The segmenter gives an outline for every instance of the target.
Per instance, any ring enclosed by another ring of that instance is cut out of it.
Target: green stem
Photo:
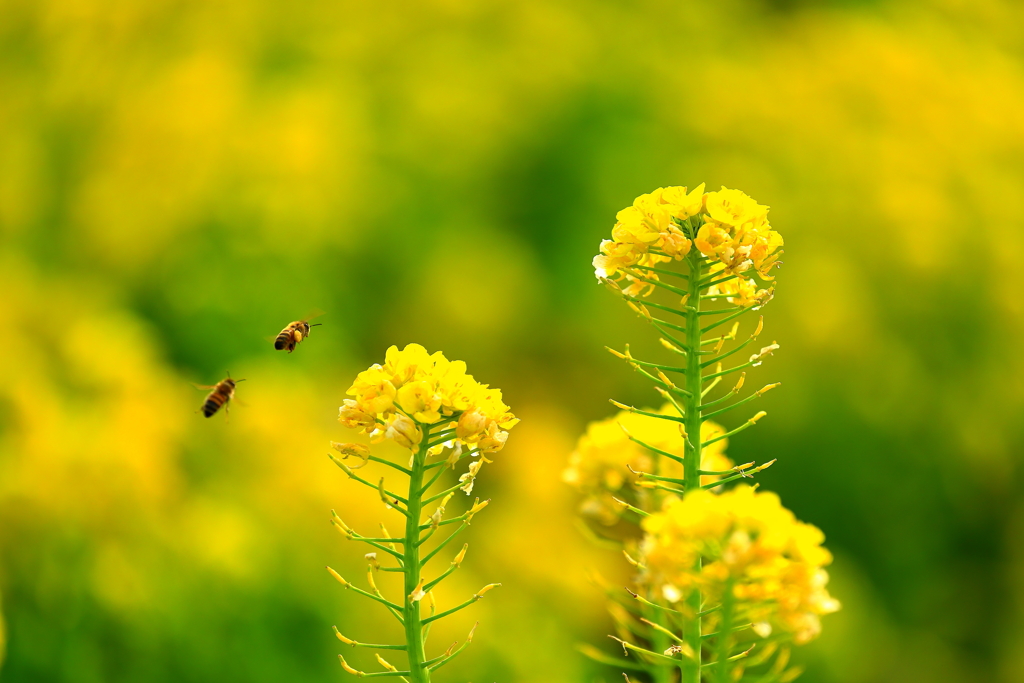
[[[653,650],[657,652],[664,652],[670,645],[669,638],[664,632],[653,627],[650,639]],[[673,676],[672,668],[668,667],[659,666],[653,668],[650,672],[654,683],[671,683]],[[653,623],[664,628],[668,625],[667,616],[664,612],[644,607],[645,617],[649,619]]]
[[[442,549],[460,532],[467,526],[466,520],[457,518],[456,520],[446,520],[440,523],[440,525],[444,525],[452,521],[460,521],[462,522],[460,526],[446,538],[440,542],[437,546],[424,557],[421,563],[421,567],[424,566]]]
[[[730,634],[733,628],[734,592],[733,580],[729,579],[726,584],[722,608],[722,620],[717,643],[717,665],[716,680],[720,683],[728,683],[727,672],[729,644],[731,639]]]
[[[643,618],[663,629],[669,625],[669,614],[662,610],[655,608],[653,588],[649,588],[648,599],[641,601],[641,613]],[[646,667],[653,683],[672,683],[674,678],[673,667],[660,666]],[[670,645],[669,639],[664,630],[657,628],[652,628],[650,638],[651,645],[656,652],[664,652]],[[657,449],[652,449],[652,470],[656,476],[661,476],[664,462],[662,454],[676,461],[682,462],[679,457]],[[656,491],[652,491],[652,512],[659,510],[662,505],[662,496]]]
[[[688,256],[690,277],[689,284],[689,299],[690,309],[687,313],[686,330],[687,371],[685,375],[685,387],[689,395],[681,397],[686,413],[686,426],[687,436],[684,447],[684,487],[686,491],[697,491],[700,486],[701,426],[702,420],[700,412],[703,382],[699,351],[701,346],[700,305],[702,255],[694,248]],[[680,683],[701,683],[701,618],[683,619],[683,639],[693,651],[694,659],[682,657],[680,661]],[[686,600],[692,614],[700,613],[702,606],[702,597],[699,590],[693,589]],[[700,572],[700,558],[693,570]]]
[[[420,551],[420,521],[422,509],[423,483],[425,462],[429,445],[429,430],[426,431],[413,458],[409,481],[409,487],[403,560],[405,569],[404,578],[403,616],[408,652],[409,673],[408,678],[413,683],[430,683],[430,671],[425,664],[426,660],[424,649],[423,624],[420,613],[420,601],[414,600],[413,595],[419,585],[421,572]]]

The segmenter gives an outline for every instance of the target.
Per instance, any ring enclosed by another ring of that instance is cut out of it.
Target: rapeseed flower
[[[723,281],[708,288],[708,297],[713,298],[719,296],[726,299],[729,303],[745,307],[761,307],[768,303],[774,296],[774,285],[767,288],[759,288],[755,280],[741,276],[737,276]],[[710,268],[712,275],[723,274],[726,269],[725,264],[717,263]]]
[[[757,492],[753,487],[740,486],[716,496],[703,489],[667,500],[662,511],[643,519],[643,581],[672,603],[682,601],[692,590],[700,590],[704,600],[719,605],[727,598],[734,602],[737,618],[758,624],[760,631],[789,634],[797,644],[808,642],[820,633],[820,616],[840,609],[837,601],[830,596],[826,588],[828,577],[824,567],[831,563],[832,556],[822,545],[825,536],[816,527],[798,521],[773,492]]]
[[[440,352],[430,354],[419,344],[410,344],[401,350],[392,345],[386,353],[384,365],[375,364],[359,374],[346,393],[354,398],[344,400],[339,413],[339,421],[346,426],[371,434],[371,440],[390,439],[407,448],[413,449],[421,442],[424,426],[430,426],[435,434],[452,430],[452,440],[477,449],[483,453],[494,453],[504,446],[508,432],[518,421],[502,400],[501,391],[477,382],[467,371],[463,361],[450,361]]]
[[[685,187],[665,187],[637,197],[632,206],[618,212],[610,240],[604,240],[593,262],[597,278],[625,279],[630,283],[623,289],[628,296],[645,296],[653,290],[653,282],[660,281],[653,269],[659,263],[682,259],[695,247],[729,276],[752,270],[765,279],[773,279],[767,274],[775,266],[783,243],[781,235],[772,229],[767,219],[768,207],[758,203],[741,191],[727,188],[705,193],[702,183],[691,192]]]
[[[381,523],[381,536],[360,534],[332,511],[332,523],[346,540],[364,542],[375,550],[366,554],[368,590],[358,587],[328,567],[328,572],[348,590],[380,603],[402,624],[406,639],[404,645],[384,645],[359,642],[335,633],[346,646],[405,651],[408,670],[401,671],[377,654],[377,662],[385,671],[367,673],[354,668],[340,655],[341,668],[356,677],[397,675],[419,683],[429,682],[431,672],[459,654],[472,638],[473,630],[460,647],[453,645],[435,658],[425,654],[429,623],[463,610],[499,584],[485,586],[464,603],[437,613],[431,590],[462,564],[468,545],[457,554],[449,569],[428,583],[424,566],[458,534],[489,502],[476,499],[467,511],[444,515],[457,490],[470,495],[488,455],[503,449],[509,431],[518,421],[503,401],[500,391],[480,383],[467,373],[465,362],[448,360],[441,352],[431,354],[416,343],[399,350],[395,345],[386,350],[384,364],[374,364],[356,376],[338,413],[341,424],[369,434],[371,443],[389,440],[411,451],[407,464],[399,464],[373,453],[365,444],[332,442],[331,458],[353,481],[375,490],[388,510],[399,512],[405,519],[404,533],[393,537]],[[386,597],[373,576],[380,571],[403,574],[401,597]],[[441,479],[449,467],[454,470],[462,459],[473,457],[453,487]],[[372,462],[393,470],[388,477],[356,471]],[[382,566],[381,559],[394,558],[398,566]],[[433,547],[428,550],[423,545],[434,536]],[[392,477],[397,473],[401,482],[396,488]],[[443,460],[430,462],[431,457],[443,454]]]
[[[633,665],[657,681],[678,680],[683,683],[740,680],[747,671],[761,680],[789,681],[799,674],[799,667],[788,669],[789,643],[802,644],[819,635],[820,616],[840,608],[826,589],[830,557],[818,528],[797,521],[772,493],[757,493],[746,484],[775,461],[734,466],[724,453],[726,440],[752,427],[767,414],[761,410],[729,430],[709,421],[758,399],[779,383],[744,393],[745,368],[757,367],[780,347],[775,341],[749,356],[762,329],[763,317],[747,339],[739,340],[740,317],[765,305],[775,295],[769,271],[778,264],[783,238],[769,226],[768,208],[737,189],[704,192],[703,184],[691,192],[681,187],[659,188],[618,213],[612,233],[593,262],[597,277],[658,332],[671,360],[654,362],[611,351],[652,382],[669,403],[659,411],[642,410],[613,401],[623,412],[611,419],[589,425],[562,477],[585,495],[581,513],[616,527],[598,535],[622,546],[626,560],[639,569],[627,594],[640,604],[625,604],[610,593],[618,640]],[[738,372],[732,389],[707,398],[719,383]],[[589,654],[599,661],[627,664],[596,651]],[[677,680],[663,668],[674,664],[680,669]],[[732,307],[704,303],[716,299],[726,299]],[[640,301],[660,289],[658,300]],[[640,523],[640,538],[628,526]]]
[[[640,487],[640,473],[649,473],[678,478],[684,477],[683,465],[667,457],[659,458],[658,472],[654,472],[656,453],[632,440],[630,436],[652,447],[683,457],[685,441],[675,423],[623,410],[611,418],[590,423],[570,456],[568,468],[563,472],[563,480],[585,495],[580,509],[583,514],[604,524],[615,524],[622,512],[622,505],[615,502],[616,498],[634,499]],[[729,471],[735,465],[725,454],[728,439],[721,439],[704,448],[702,454],[702,468],[709,471]],[[725,433],[724,427],[706,420],[701,427],[701,441],[705,442]],[[670,403],[658,411],[666,415],[678,415]],[[707,475],[700,478],[704,484],[719,480],[719,475]]]

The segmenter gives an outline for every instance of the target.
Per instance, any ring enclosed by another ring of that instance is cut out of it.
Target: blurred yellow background
[[[350,378],[394,345],[415,341],[467,362],[478,379],[500,387],[522,422],[476,488],[493,502],[472,527],[468,560],[439,597],[451,603],[491,580],[504,586],[435,632],[441,648],[481,620],[475,643],[438,680],[542,682],[620,680],[619,672],[586,662],[573,648],[578,641],[603,643],[610,624],[587,569],[625,577],[621,558],[590,546],[574,526],[575,496],[558,478],[584,424],[611,414],[608,397],[647,406],[659,402],[647,384],[602,350],[605,344],[653,348],[650,331],[594,280],[590,260],[620,207],[659,185],[728,184],[769,205],[787,249],[764,334],[783,349],[750,379],[784,383],[760,404],[770,416],[729,446],[735,461],[780,459],[760,480],[803,519],[822,527],[836,556],[832,585],[845,610],[825,620],[823,637],[800,651],[807,683],[1024,681],[1024,484],[1021,480],[1024,295],[1024,8],[1008,0],[906,2],[749,0],[702,3],[559,0],[275,3],[264,0],[0,0],[0,604],[7,640],[0,680],[13,683],[320,681],[341,677],[331,624],[363,640],[394,635],[383,611],[343,590],[322,570],[325,563],[359,577],[363,548],[345,542],[328,525],[329,508],[367,529],[384,513],[325,457],[329,439],[349,439],[335,418]],[[219,381],[227,370],[246,379],[229,421],[197,415],[203,395],[189,386]],[[329,313],[295,354],[276,353],[264,338],[316,306]]]

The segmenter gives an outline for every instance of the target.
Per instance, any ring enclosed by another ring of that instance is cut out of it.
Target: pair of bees
[[[229,372],[228,377],[214,385],[194,385],[198,388],[212,390],[205,399],[201,409],[204,416],[208,418],[214,415],[222,407],[227,411],[227,405],[234,397],[236,384],[244,379],[232,379]],[[308,316],[305,320],[295,321],[286,326],[274,339],[274,349],[279,350],[287,350],[290,354],[302,340],[309,336],[311,327],[321,325],[320,323],[310,324],[309,320],[313,319],[323,313]]]

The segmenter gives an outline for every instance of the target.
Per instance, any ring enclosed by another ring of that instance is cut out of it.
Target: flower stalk
[[[748,393],[743,391],[746,375],[780,347],[774,342],[744,360],[734,358],[762,333],[763,317],[747,338],[735,344],[746,313],[759,310],[775,296],[770,272],[780,264],[782,237],[769,226],[766,208],[735,189],[705,193],[702,185],[692,191],[680,187],[659,188],[618,213],[616,223],[594,262],[597,278],[658,331],[663,348],[675,355],[675,364],[635,359],[628,349],[611,352],[652,383],[665,403],[661,409],[641,408],[611,401],[622,412],[608,420],[591,424],[572,456],[564,478],[587,496],[580,510],[599,527],[593,531],[606,542],[619,542],[627,560],[636,570],[631,611],[616,601],[610,606],[625,659],[612,658],[589,647],[580,650],[601,662],[628,662],[658,683],[727,683],[745,680],[788,681],[799,672],[789,665],[789,649],[779,644],[807,642],[819,633],[819,616],[839,608],[824,588],[831,556],[821,545],[821,531],[796,520],[771,493],[760,493],[746,483],[775,462],[734,464],[723,454],[729,439],[746,431],[765,415],[762,410],[731,429],[712,422],[764,396],[777,382]],[[616,530],[631,523],[640,526],[641,542]],[[731,389],[713,394],[724,378],[739,373]]]
[[[687,361],[686,388],[688,395],[681,397],[687,419],[684,450],[684,491],[697,489],[700,485],[700,443],[695,444],[690,435],[699,435],[702,422],[700,412],[703,384],[699,351],[700,347],[700,335],[686,332],[684,341]],[[692,653],[692,658],[682,657],[679,662],[681,683],[701,683],[701,619],[683,620],[682,627],[682,638]],[[689,273],[689,297],[693,304],[688,313],[686,322],[687,330],[700,330],[700,319],[702,259],[698,250],[691,250],[688,257]],[[700,590],[692,590],[687,601],[689,609],[694,615],[702,610],[702,599]],[[694,561],[693,571],[698,574],[701,569],[701,560],[698,556]]]
[[[404,591],[403,616],[409,662],[410,680],[414,683],[428,683],[430,679],[430,672],[425,663],[425,642],[420,613],[420,600],[416,595],[422,569],[420,561],[420,542],[421,531],[419,521],[421,515],[424,466],[426,462],[430,432],[427,430],[419,447],[415,453],[409,478],[409,498],[404,545]]]
[[[426,650],[431,623],[466,609],[499,583],[483,587],[470,599],[438,613],[431,590],[462,565],[468,546],[464,544],[447,569],[428,582],[424,572],[429,562],[451,542],[489,502],[476,499],[466,512],[445,516],[448,505],[459,490],[470,495],[483,465],[504,446],[510,428],[518,422],[502,401],[500,391],[481,384],[465,373],[465,363],[448,361],[441,353],[430,355],[419,345],[408,345],[405,350],[388,349],[385,365],[375,365],[359,374],[339,412],[340,423],[368,434],[372,443],[389,440],[411,451],[407,467],[371,454],[368,445],[352,443],[334,443],[331,458],[351,480],[375,490],[386,507],[404,515],[404,534],[395,537],[381,525],[382,536],[370,538],[352,529],[332,510],[332,523],[346,539],[364,543],[394,560],[396,566],[382,566],[377,552],[367,553],[369,591],[354,585],[332,569],[327,570],[343,587],[380,604],[401,624],[405,642],[399,645],[364,644],[335,632],[340,642],[354,647],[403,651],[408,659],[404,671],[376,654],[376,660],[384,671],[361,672],[339,655],[340,664],[347,673],[360,677],[397,677],[409,683],[430,683],[432,673],[460,654],[472,640],[476,625],[462,644],[454,643],[438,655],[429,658]],[[406,491],[395,493],[381,476],[377,482],[354,472],[374,461],[407,477]],[[403,596],[397,600],[387,598],[373,579],[377,572],[402,573]],[[473,460],[454,486],[439,483],[448,468],[454,469],[465,457]],[[452,532],[441,531],[442,540],[432,540],[440,529],[457,524]]]

